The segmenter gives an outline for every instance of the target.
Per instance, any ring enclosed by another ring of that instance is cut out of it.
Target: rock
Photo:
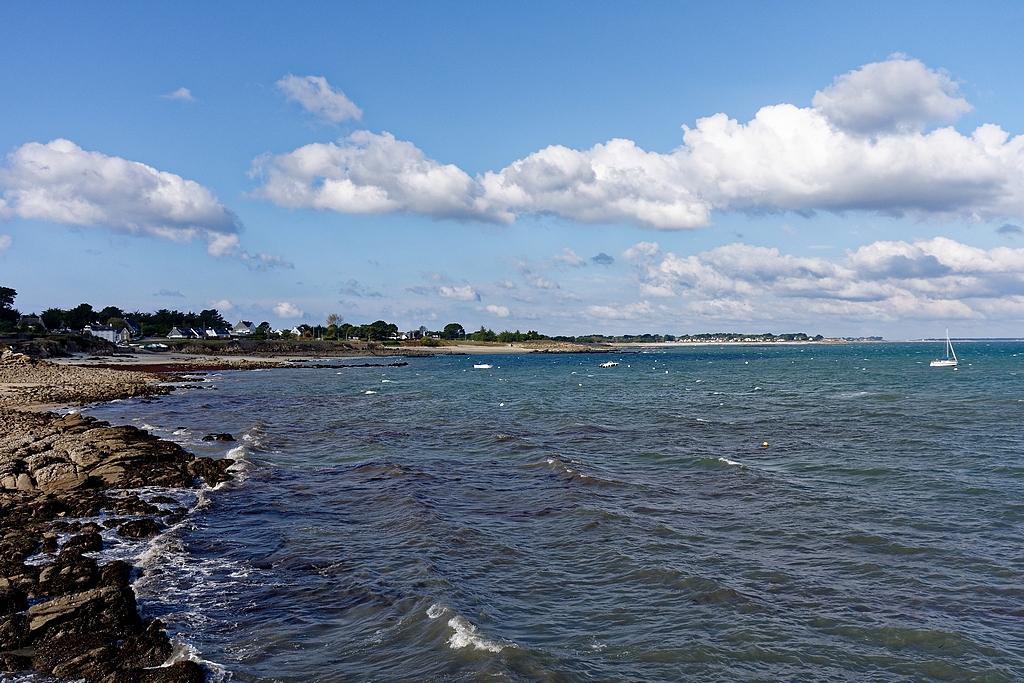
[[[48,553],[55,553],[58,549],[58,536],[54,533],[45,533],[43,536],[43,540],[41,548],[42,551]]]
[[[28,642],[30,634],[28,617],[23,614],[12,614],[0,619],[0,650],[15,650],[20,648]]]
[[[77,465],[70,463],[63,463],[59,462],[42,467],[34,471],[36,487],[45,493],[74,489],[85,484],[89,476],[87,472]]]
[[[148,502],[152,504],[177,504],[178,501],[173,498],[169,496],[163,495],[157,495],[150,498]]]
[[[82,654],[110,648],[113,644],[114,640],[111,636],[99,633],[74,633],[58,632],[51,637],[40,640],[35,644],[35,652],[32,659],[32,666],[41,671],[52,672],[57,668],[73,660]],[[112,658],[113,652],[112,647],[107,654],[107,660]],[[84,678],[84,676],[75,676],[72,678]]]
[[[114,667],[111,661],[114,651],[111,646],[103,646],[86,652],[56,666],[52,670],[52,674],[58,678],[66,680],[80,680],[84,679],[86,683],[99,680],[112,671]]]
[[[26,656],[9,653],[0,653],[0,671],[9,672],[14,672],[28,670],[31,666],[31,659]]]
[[[234,464],[234,460],[226,458],[218,460],[214,460],[208,457],[203,457],[195,460],[188,465],[188,470],[190,474],[201,479],[209,486],[214,486],[218,483],[231,480],[231,476],[226,473],[227,468]]]
[[[66,633],[88,634],[106,631],[122,637],[139,632],[141,621],[136,611],[135,595],[130,588],[109,586],[74,594],[61,596],[49,601],[31,606],[29,610],[29,628],[33,637],[39,637],[57,628]]]
[[[25,593],[15,588],[0,588],[0,616],[4,616],[18,612],[24,611],[28,609],[27,597]]]
[[[62,549],[62,552],[93,552],[102,550],[102,539],[99,533],[91,532],[74,536],[66,542]]]
[[[101,570],[98,587],[112,586],[117,587],[126,587],[130,584],[131,567],[127,562],[120,560],[115,560],[104,566]]]
[[[16,481],[16,489],[22,491],[33,491],[36,487],[31,477],[26,473],[17,474]]]
[[[217,434],[210,434],[203,437],[201,441],[235,442],[234,436],[229,433],[219,433]]]
[[[119,535],[129,538],[140,539],[156,535],[160,532],[160,526],[152,519],[147,518],[128,522],[120,526],[117,531]]]
[[[34,595],[38,597],[49,597],[81,592],[95,587],[99,579],[99,573],[96,560],[86,557],[75,551],[66,549],[59,554],[54,562],[44,566],[40,572],[37,586]]]
[[[192,661],[181,661],[166,667],[141,670],[139,683],[205,683],[205,673],[200,665]]]
[[[164,623],[158,619],[154,619],[149,624],[144,632],[138,635],[126,637],[118,647],[114,662],[117,668],[123,669],[153,667],[160,666],[170,658],[173,651],[173,647],[166,633]]]

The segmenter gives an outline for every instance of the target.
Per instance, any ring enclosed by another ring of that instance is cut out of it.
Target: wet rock
[[[207,457],[203,457],[195,460],[189,464],[188,469],[190,474],[201,479],[209,486],[214,486],[218,483],[225,481],[229,481],[231,477],[226,471],[230,466],[234,464],[234,460],[227,458],[217,460]]]
[[[11,672],[22,671],[31,668],[31,659],[27,656],[10,653],[0,653],[0,671]]]
[[[127,562],[120,560],[115,560],[104,566],[101,570],[98,587],[112,586],[115,587],[126,587],[130,584],[131,567]]]
[[[236,439],[229,433],[219,433],[217,434],[209,434],[203,437],[202,441],[232,442]]]
[[[111,518],[103,521],[103,526],[108,529],[117,527],[126,522],[131,520],[123,518]]]
[[[33,593],[36,597],[49,597],[81,592],[95,587],[99,579],[99,571],[95,560],[84,556],[73,550],[69,551],[65,549],[59,554],[54,562],[43,566],[39,574],[38,584]]]
[[[47,533],[43,535],[43,541],[41,546],[41,550],[46,553],[55,553],[58,549],[58,536],[54,533]]]
[[[114,669],[111,660],[114,650],[109,646],[103,646],[86,652],[56,666],[52,670],[53,675],[64,680],[83,680],[87,683],[100,680]]]
[[[151,519],[147,518],[128,522],[120,526],[117,531],[120,536],[135,539],[142,539],[156,535],[160,532],[161,526]]]
[[[27,597],[25,593],[15,588],[6,587],[8,588],[0,588],[0,616],[5,616],[16,612],[20,612],[28,609]]]
[[[109,586],[58,597],[52,600],[34,605],[29,610],[29,628],[34,639],[59,628],[62,632],[83,634],[109,632],[117,636],[124,637],[139,632],[142,622],[137,613],[134,593],[130,588]]]
[[[160,510],[155,506],[151,505],[139,498],[137,494],[132,493],[121,497],[110,499],[110,505],[118,514],[127,514],[142,515],[157,514]]]
[[[76,552],[80,553],[89,552],[93,552],[102,550],[102,539],[99,533],[91,532],[74,536],[66,542],[62,549],[62,552]]]
[[[116,655],[113,660],[116,667],[122,669],[153,667],[160,666],[170,658],[173,651],[173,647],[166,633],[164,623],[158,619],[153,619],[142,634],[126,637],[118,647]]]
[[[51,672],[83,654],[108,649],[113,644],[114,640],[110,635],[98,633],[88,633],[82,634],[76,633],[58,632],[49,637],[38,641],[35,645],[35,652],[32,659],[32,666],[41,671]],[[108,660],[112,658],[113,652],[111,649],[106,656]],[[84,676],[74,676],[74,678],[84,678]]]
[[[0,650],[13,650],[21,648],[28,643],[30,635],[28,617],[24,614],[11,614],[0,619]]]
[[[169,496],[163,495],[157,495],[150,498],[148,502],[152,504],[177,504],[177,500]]]
[[[205,683],[205,673],[200,665],[192,661],[182,661],[167,667],[141,670],[139,679],[139,683]]]

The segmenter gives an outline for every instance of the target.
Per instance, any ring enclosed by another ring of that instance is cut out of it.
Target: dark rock
[[[127,587],[130,581],[131,567],[127,562],[120,560],[115,560],[102,567],[98,587],[110,586],[121,587]]]
[[[102,550],[102,539],[99,533],[94,532],[85,533],[74,536],[67,541],[62,548],[62,552],[69,552],[74,551],[80,553],[97,551]]]
[[[88,522],[82,525],[82,531],[90,533],[99,533],[104,529],[98,523],[94,522]]]
[[[231,480],[231,476],[225,472],[230,466],[234,464],[234,460],[226,458],[218,460],[214,460],[208,457],[203,457],[195,460],[188,465],[188,470],[190,474],[201,479],[209,486],[214,486],[221,482]]]
[[[49,597],[78,592],[92,588],[97,584],[99,577],[99,571],[95,560],[81,555],[73,550],[64,550],[58,556],[54,562],[42,567],[39,575],[38,584],[33,592],[34,597]]]
[[[63,520],[57,520],[51,524],[50,528],[54,531],[66,533],[78,533],[82,528],[82,523],[77,521],[71,522]]]
[[[64,680],[84,680],[88,683],[100,680],[114,669],[111,660],[115,651],[109,646],[103,646],[86,652],[56,666],[52,670],[53,675]]]
[[[201,441],[235,442],[234,436],[229,433],[219,433],[217,434],[210,434],[203,437]]]
[[[119,535],[129,538],[138,539],[146,538],[160,533],[160,526],[152,519],[146,518],[127,522],[120,526],[117,531]]]
[[[143,633],[125,638],[118,648],[114,661],[116,667],[122,669],[153,667],[160,666],[169,659],[174,649],[166,633],[164,623],[158,619],[153,619]]]
[[[170,666],[141,670],[139,679],[140,683],[205,683],[205,673],[200,665],[192,661],[181,661]]]
[[[155,504],[177,504],[178,501],[168,496],[164,495],[156,495],[149,499],[148,503]]]
[[[160,510],[155,506],[151,505],[139,498],[137,494],[132,493],[121,497],[110,499],[110,507],[115,510],[118,514],[134,514],[138,515],[157,514]]]
[[[0,616],[5,616],[16,612],[20,612],[28,609],[27,597],[25,593],[15,588],[0,588]]]
[[[136,610],[135,596],[130,588],[109,586],[74,594],[61,596],[49,601],[31,606],[29,610],[29,627],[33,637],[44,636],[57,630],[67,633],[83,634],[109,632],[116,636],[123,637],[138,633],[141,628],[141,620]]]
[[[35,645],[35,652],[32,659],[32,666],[41,671],[52,672],[56,668],[73,660],[84,653],[111,647],[114,641],[113,637],[107,634],[97,633],[71,633],[58,631],[49,637],[38,641]],[[81,678],[85,676],[77,676],[73,678]],[[107,659],[112,656],[112,650]]]
[[[14,672],[28,670],[31,666],[31,659],[26,656],[9,653],[0,653],[0,671],[9,672]]]
[[[123,518],[111,518],[103,521],[103,526],[108,529],[116,527],[130,520]]]
[[[17,649],[25,645],[29,640],[30,633],[28,617],[23,614],[12,614],[0,619],[0,650],[12,650]]]
[[[42,551],[48,553],[53,553],[57,551],[58,547],[58,536],[53,533],[45,533],[43,537],[41,548]]]

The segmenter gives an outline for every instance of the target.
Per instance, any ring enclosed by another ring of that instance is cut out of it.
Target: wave
[[[515,644],[509,644],[488,638],[482,635],[476,626],[460,615],[454,613],[446,624],[453,630],[447,641],[451,649],[471,648],[482,651],[497,653],[508,647],[515,647]],[[435,603],[429,607],[426,613],[429,619],[436,619],[449,612],[448,608]]]

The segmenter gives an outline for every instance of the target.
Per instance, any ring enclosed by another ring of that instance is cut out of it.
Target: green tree
[[[21,314],[12,306],[17,294],[15,289],[7,287],[0,287],[0,325],[6,328],[13,327]]]
[[[343,320],[341,316],[335,313],[329,314],[326,319],[326,326],[329,327],[334,326],[336,329],[339,324],[340,325]]]
[[[115,306],[109,306],[100,310],[95,316],[97,320],[104,321],[113,318],[117,318],[122,319],[126,317],[125,311]]]
[[[122,318],[112,317],[107,320],[107,325],[115,329],[126,329],[128,326],[127,322]]]
[[[469,339],[474,341],[489,342],[497,341],[498,338],[494,331],[481,326],[481,329],[469,335]]]
[[[65,323],[69,329],[79,331],[87,325],[95,323],[95,314],[91,305],[86,303],[83,303],[78,306],[68,311],[65,316]]]
[[[57,308],[49,308],[42,312],[41,317],[48,330],[52,331],[60,329],[64,323],[66,313],[63,309]]]
[[[229,327],[229,324],[216,309],[208,309],[202,311],[198,316],[197,323],[205,328],[217,328],[221,329]]]
[[[465,338],[466,334],[465,330],[461,324],[455,323],[449,323],[444,328],[441,334],[442,338],[452,340],[460,338]]]

